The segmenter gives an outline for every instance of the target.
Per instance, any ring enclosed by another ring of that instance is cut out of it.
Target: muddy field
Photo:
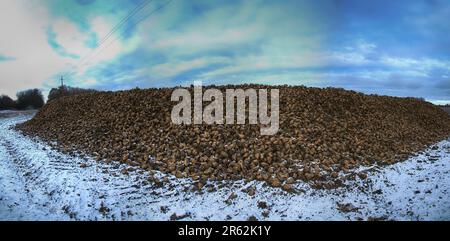
[[[6,113],[0,120],[0,220],[246,220],[250,219],[265,220],[450,220],[450,140],[444,140],[403,162],[381,167],[376,165],[351,172],[342,187],[332,190],[319,190],[312,188],[308,182],[294,184],[296,192],[286,192],[278,188],[272,188],[263,182],[227,181],[217,182],[209,181],[202,190],[195,190],[193,180],[160,173],[155,176],[162,182],[148,182],[146,173],[119,163],[100,163],[84,155],[73,156],[62,154],[38,139],[32,139],[24,136],[12,128],[15,124],[23,122],[31,118],[33,113]],[[359,177],[361,173],[367,176],[363,179]]]

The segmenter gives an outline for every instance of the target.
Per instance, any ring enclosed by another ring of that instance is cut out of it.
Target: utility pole
[[[61,88],[65,87],[64,86],[64,80],[62,75],[60,79],[61,84]]]

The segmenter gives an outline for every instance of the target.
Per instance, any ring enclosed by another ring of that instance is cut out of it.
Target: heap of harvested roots
[[[259,125],[176,125],[171,123],[171,111],[175,103],[170,100],[173,89],[154,89],[91,93],[57,99],[45,105],[32,120],[18,126],[24,133],[38,136],[49,142],[57,141],[59,149],[65,152],[82,151],[102,161],[119,161],[151,171],[157,170],[180,177],[189,177],[202,183],[208,180],[230,180],[241,179],[265,181],[274,187],[283,186],[287,189],[297,180],[316,181],[331,180],[356,167],[377,164],[390,164],[403,160],[413,153],[450,135],[450,116],[438,107],[419,99],[369,95],[340,89],[328,88],[324,89],[301,87],[278,86],[280,93],[280,129],[277,135],[261,137]],[[243,86],[221,86],[222,90],[229,88],[269,88],[266,86],[247,85]]]

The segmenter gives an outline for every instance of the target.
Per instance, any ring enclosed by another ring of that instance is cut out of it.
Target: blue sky
[[[154,0],[122,25],[108,40],[97,46],[115,25],[144,0],[11,0],[0,3],[1,28],[5,33],[0,42],[0,92],[13,95],[16,91],[30,87],[42,88],[44,92],[57,85],[59,76],[68,73],[66,82],[73,86],[108,90],[183,85],[189,85],[195,80],[201,80],[206,84],[237,84],[242,83],[287,84],[324,87],[331,86],[378,94],[423,97],[436,103],[450,102],[450,1],[442,0],[408,0],[385,1],[332,0],[258,1],[174,0],[157,12],[146,18],[152,11],[165,4],[165,0]]]

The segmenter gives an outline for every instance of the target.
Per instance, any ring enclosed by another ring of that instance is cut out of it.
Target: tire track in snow
[[[148,202],[141,190],[154,189],[149,183],[142,183],[142,175],[138,176],[133,173],[126,175],[120,174],[121,166],[115,169],[113,165],[98,164],[94,161],[65,155],[49,149],[46,145],[29,139],[10,129],[14,124],[24,121],[30,117],[12,118],[1,121],[0,128],[1,145],[3,149],[2,154],[2,166],[9,164],[8,169],[13,170],[17,176],[23,178],[20,182],[24,187],[19,189],[33,190],[22,194],[23,190],[12,190],[11,196],[19,195],[21,203],[27,203],[23,200],[33,200],[36,216],[31,215],[31,219],[60,219],[64,220],[71,219],[87,219],[92,220],[115,219],[129,219],[133,207],[137,205],[144,206]],[[87,168],[80,168],[81,163],[86,163]],[[120,212],[112,208],[119,206]],[[18,210],[9,210],[14,213]],[[19,215],[18,219],[24,218]],[[18,187],[18,183],[13,184]],[[12,215],[4,215],[10,217]]]

